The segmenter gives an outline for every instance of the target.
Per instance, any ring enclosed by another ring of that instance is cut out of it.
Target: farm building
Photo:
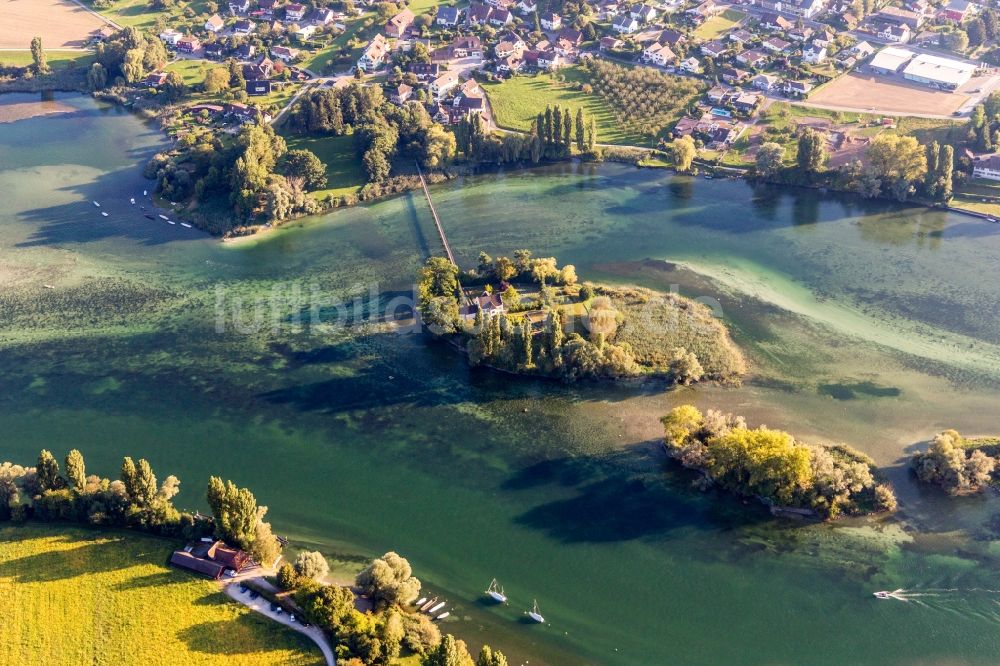
[[[976,65],[938,56],[921,54],[911,60],[903,70],[904,78],[919,83],[947,90],[955,90],[969,81],[976,69]]]
[[[911,50],[895,47],[886,47],[876,54],[869,64],[869,67],[874,71],[883,74],[893,74],[897,73],[909,62],[917,55]]]

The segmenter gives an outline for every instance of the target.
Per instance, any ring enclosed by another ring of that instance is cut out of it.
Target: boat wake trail
[[[876,598],[901,601],[932,610],[969,617],[977,617],[990,623],[1000,623],[1000,590],[983,588],[943,588],[909,589],[900,588],[890,592],[886,591],[875,593]]]

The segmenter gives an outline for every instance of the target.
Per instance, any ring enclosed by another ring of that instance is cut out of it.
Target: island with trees
[[[419,278],[418,303],[422,321],[436,337],[448,339],[467,353],[470,364],[518,374],[558,378],[564,381],[657,377],[682,385],[704,380],[736,384],[747,371],[747,362],[724,326],[705,305],[676,294],[665,294],[642,288],[580,283],[573,265],[559,267],[554,257],[533,257],[529,250],[518,250],[511,257],[480,255],[477,267],[463,272],[446,258],[432,257],[426,263]]]
[[[1000,454],[1000,437],[964,437],[955,430],[945,430],[934,437],[928,450],[914,454],[912,461],[912,468],[918,479],[922,482],[939,486],[951,496],[970,495],[981,491],[995,481],[998,468],[997,459]]]
[[[703,412],[690,404],[674,408],[662,419],[666,452],[683,466],[701,473],[699,484],[704,488],[716,486],[740,496],[757,498],[778,514],[808,515],[831,520],[843,515],[859,515],[894,511],[897,504],[892,488],[881,479],[874,463],[868,456],[846,445],[825,446],[799,441],[789,433],[761,426],[750,429],[743,417],[712,410]]]

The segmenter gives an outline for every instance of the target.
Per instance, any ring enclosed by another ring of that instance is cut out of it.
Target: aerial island
[[[418,287],[418,307],[424,324],[438,337],[445,337],[467,353],[470,363],[517,374],[553,377],[570,383],[579,379],[658,377],[682,386],[706,379],[735,385],[747,371],[747,362],[726,329],[707,306],[677,294],[665,294],[642,288],[579,283],[574,265],[559,266],[554,257],[533,257],[529,250],[517,250],[511,257],[480,254],[477,268],[463,272],[447,258],[431,257],[421,272]]]

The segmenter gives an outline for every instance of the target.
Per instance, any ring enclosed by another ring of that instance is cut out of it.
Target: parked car
[[[254,591],[252,591],[250,595],[250,599],[253,600],[257,599],[260,596],[258,592]]]

